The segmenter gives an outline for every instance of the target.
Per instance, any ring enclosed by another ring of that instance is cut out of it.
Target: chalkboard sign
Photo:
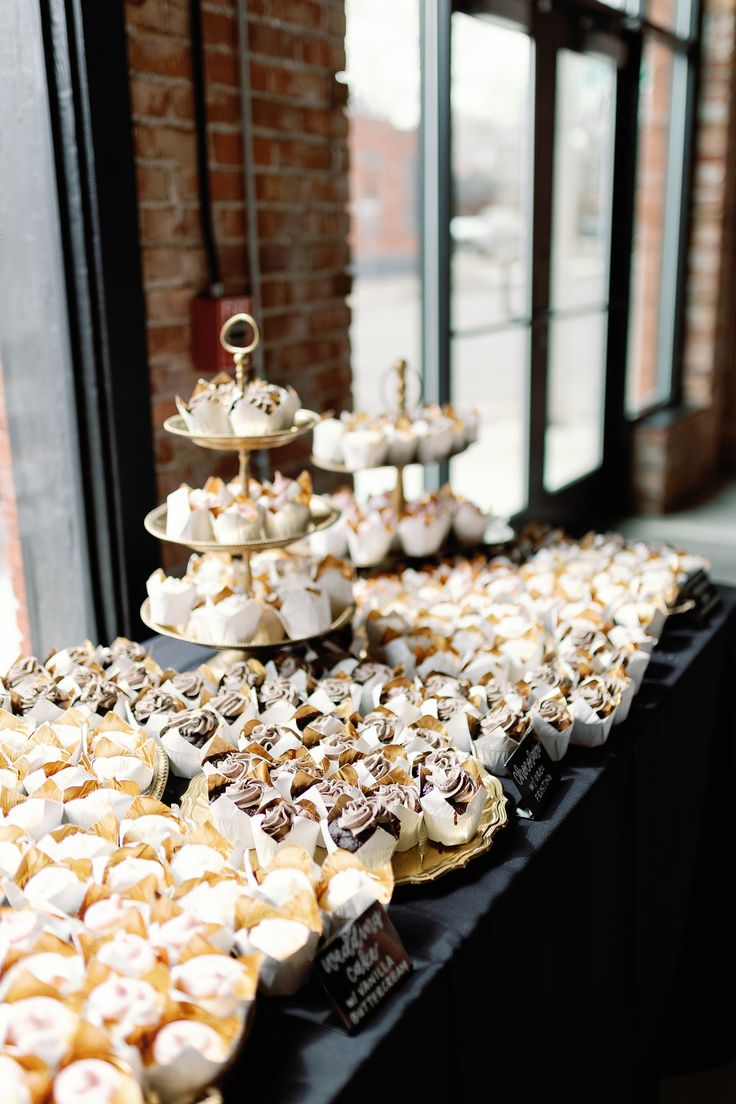
[[[559,775],[557,765],[553,762],[544,748],[533,733],[525,737],[506,762],[506,767],[511,777],[521,794],[521,802],[517,807],[517,814],[525,818],[537,818],[559,785]]]
[[[720,595],[711,580],[703,570],[699,569],[691,574],[680,587],[677,600],[676,608],[692,604],[686,611],[688,618],[699,626],[704,624],[720,603]]]
[[[352,1032],[358,1030],[366,1020],[380,1008],[396,985],[412,971],[412,964],[383,906],[375,901],[357,918],[328,941],[315,957],[315,967],[322,983],[347,1029]]]

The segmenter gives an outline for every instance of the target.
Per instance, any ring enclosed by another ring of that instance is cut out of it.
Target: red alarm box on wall
[[[251,299],[244,295],[226,295],[215,297],[201,294],[192,300],[191,309],[192,339],[192,356],[194,369],[198,375],[211,375],[223,370],[228,371],[232,370],[233,362],[232,355],[222,348],[219,338],[220,331],[224,323],[232,316],[239,313],[251,313]]]

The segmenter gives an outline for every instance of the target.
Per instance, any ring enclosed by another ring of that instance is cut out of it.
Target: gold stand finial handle
[[[223,324],[219,337],[222,347],[228,352],[232,354],[234,359],[237,386],[242,390],[247,378],[247,372],[252,354],[259,344],[260,340],[260,331],[258,325],[253,317],[246,313],[240,313],[232,316]],[[253,335],[252,341],[245,346],[232,344],[227,338],[235,325],[244,324],[252,329]]]
[[[397,374],[398,416],[401,418],[405,417],[407,412],[406,397],[407,390],[406,379],[408,365],[406,360],[402,358],[398,360],[395,366]]]

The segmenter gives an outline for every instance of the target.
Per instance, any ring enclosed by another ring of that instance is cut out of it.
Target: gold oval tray
[[[461,448],[447,454],[442,460],[432,461],[411,460],[402,465],[395,464],[388,462],[357,469],[349,468],[343,463],[327,461],[312,453],[309,460],[313,466],[329,472],[347,475],[354,475],[367,470],[378,470],[382,468],[391,468],[406,467],[418,465],[424,467],[450,460],[466,451],[474,442],[470,442]]]
[[[326,507],[324,513],[314,513],[305,531],[298,534],[280,538],[270,538],[237,545],[224,544],[216,541],[195,541],[172,537],[166,535],[167,505],[163,503],[147,514],[144,520],[145,529],[157,539],[187,547],[199,552],[216,552],[236,554],[248,551],[257,552],[286,547],[332,526],[340,518],[340,511],[333,507]]]
[[[165,790],[169,775],[169,760],[164,748],[157,744],[155,749],[154,772],[152,782],[144,795],[155,799],[160,800]]]
[[[474,859],[488,852],[492,845],[495,834],[507,824],[507,799],[499,780],[478,766],[487,794],[477,834],[469,842],[454,848],[442,847],[425,838],[420,840],[416,848],[403,852],[395,852],[392,859],[395,885],[416,884],[431,882],[453,871],[463,869]],[[200,773],[191,780],[181,800],[181,812],[184,817],[200,824],[209,821],[209,809],[206,775]]]
[[[155,632],[184,642],[214,649],[233,649],[258,654],[262,654],[321,639],[348,626],[351,621],[355,608],[354,604],[348,607],[322,632],[309,636],[294,639],[288,638],[274,643],[238,642],[225,643],[196,639],[185,635],[172,627],[159,625],[151,619],[149,598],[143,602],[140,611],[141,620]]]
[[[467,843],[453,848],[440,846],[425,838],[420,838],[417,847],[405,852],[395,853],[392,859],[395,885],[419,884],[431,882],[453,871],[463,869],[476,858],[488,852],[492,845],[495,834],[507,824],[507,799],[499,779],[483,770],[479,764],[479,771],[487,794],[477,834]]]
[[[263,435],[242,437],[234,435],[221,436],[200,434],[189,430],[182,416],[178,414],[168,417],[164,422],[164,428],[170,433],[188,439],[199,446],[219,451],[252,451],[282,447],[306,433],[311,431],[319,420],[319,416],[316,412],[303,408],[296,412],[293,425],[289,429]]]

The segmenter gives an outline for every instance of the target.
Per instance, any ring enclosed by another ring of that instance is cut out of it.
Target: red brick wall
[[[0,619],[0,634],[11,634],[14,638],[17,630],[24,651],[30,651],[30,633],[27,613],[21,547],[19,534],[10,442],[5,406],[2,361],[0,361],[0,543],[0,570],[4,564],[9,576],[12,593],[19,607],[13,616],[7,607],[3,609]],[[5,647],[7,642],[3,639],[2,643]]]
[[[697,112],[690,234],[685,305],[685,336],[683,352],[683,411],[669,418],[666,428],[657,419],[637,427],[635,435],[635,490],[640,508],[649,511],[665,511],[707,491],[720,471],[733,471],[736,466],[736,315],[733,308],[736,275],[736,0],[704,0],[701,81]]]
[[[294,384],[306,406],[320,410],[350,404],[348,277],[348,213],[346,90],[334,77],[345,65],[343,0],[248,0],[257,209],[263,301],[260,315],[267,376]],[[200,484],[213,470],[234,471],[233,461],[174,440],[160,428],[164,417],[174,411],[174,394],[188,395],[197,377],[192,367],[189,310],[192,297],[206,288],[207,274],[199,222],[188,9],[187,0],[125,0],[138,184],[158,486],[162,498],[183,479]],[[223,275],[228,291],[248,290],[237,14],[234,0],[202,0],[202,15],[206,54],[209,158],[215,227]],[[307,458],[309,439],[273,456],[280,467],[296,467]]]

